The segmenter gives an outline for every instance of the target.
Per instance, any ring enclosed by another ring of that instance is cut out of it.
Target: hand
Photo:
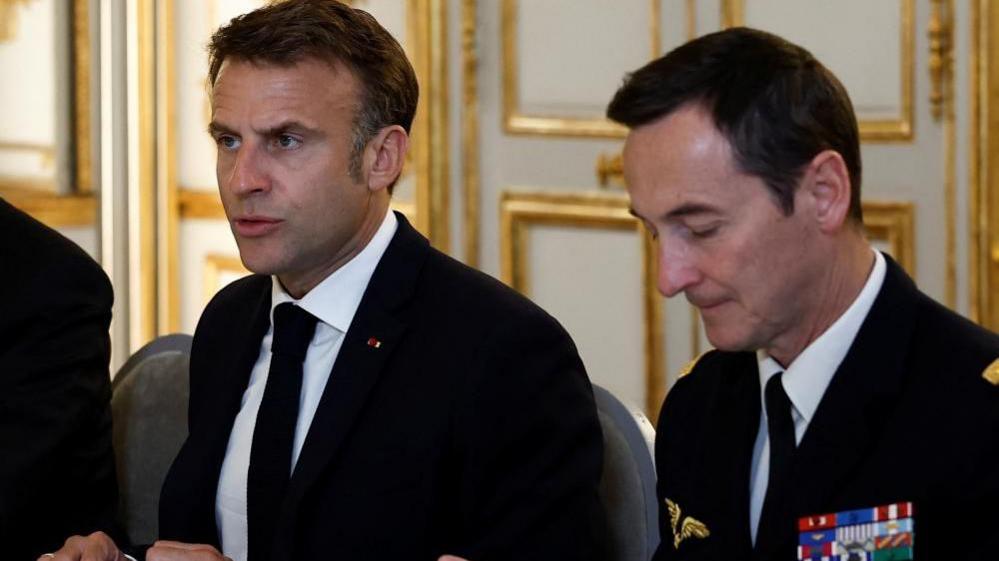
[[[200,544],[190,544],[172,541],[159,540],[146,552],[146,561],[232,561],[231,559],[222,555],[217,549],[210,545]]]
[[[102,532],[96,532],[85,537],[81,536],[73,536],[67,539],[63,547],[54,553],[41,556],[38,561],[125,561],[125,557],[118,549],[116,545],[108,535]]]
[[[445,555],[440,557],[438,561],[469,561],[465,559],[460,557],[449,555]]]

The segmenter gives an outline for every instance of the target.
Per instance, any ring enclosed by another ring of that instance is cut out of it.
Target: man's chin
[[[715,349],[728,352],[755,351],[758,345],[746,334],[720,328],[713,328],[705,324],[705,332],[708,340]]]

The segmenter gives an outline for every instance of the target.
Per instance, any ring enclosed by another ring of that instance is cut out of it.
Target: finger
[[[183,550],[193,551],[208,550],[217,552],[217,549],[213,546],[206,544],[195,544],[166,540],[160,540],[153,543],[154,547],[164,547]]]
[[[37,561],[79,561],[83,554],[87,539],[82,536],[70,536],[64,543],[63,547],[56,552],[44,554]]]
[[[87,537],[85,543],[80,561],[118,561],[120,557],[118,549],[116,545],[111,538],[102,532],[97,532]]]
[[[178,544],[182,547],[174,547],[168,543],[158,543],[146,552],[146,561],[220,561],[224,558],[214,547],[201,544]]]

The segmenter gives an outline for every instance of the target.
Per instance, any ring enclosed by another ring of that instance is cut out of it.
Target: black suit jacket
[[[712,351],[702,358],[690,374],[677,382],[667,398],[659,422],[656,450],[663,541],[654,560],[796,559],[797,517],[910,501],[915,503],[915,558],[919,560],[995,560],[999,554],[999,474],[999,389],[981,378],[984,369],[999,356],[999,338],[945,308],[921,293],[890,257],[882,288],[848,353],[835,374],[796,451],[790,503],[785,505],[783,530],[776,538],[782,545],[772,551],[752,552],[749,525],[749,486],[751,455],[760,416],[760,390],[755,354]],[[667,497],[681,508],[680,523],[687,515],[704,523],[711,533],[707,539],[687,538],[675,549],[670,515],[664,504]]]
[[[601,435],[588,379],[571,340],[554,319],[506,286],[435,251],[400,215],[399,228],[376,269],[342,345],[298,461],[283,508],[275,514],[279,522],[272,559],[433,560],[447,552],[479,561],[600,558],[594,544],[600,533],[597,488],[602,462]],[[214,505],[219,474],[231,428],[268,323],[271,280],[264,276],[250,276],[223,289],[205,309],[195,334],[191,363],[190,435],[167,476],[161,499],[160,524],[162,538],[218,545]],[[379,349],[367,344],[372,336],[381,342]]]
[[[117,496],[111,438],[109,359],[110,349],[108,330],[111,317],[112,289],[101,268],[75,244],[0,199],[0,408],[0,557],[13,560],[34,559],[42,553],[60,548],[66,536],[112,527]]]

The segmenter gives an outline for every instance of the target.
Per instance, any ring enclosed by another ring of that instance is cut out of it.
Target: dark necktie
[[[791,403],[781,383],[782,372],[778,372],[767,383],[764,395],[767,417],[770,451],[768,485],[757,530],[756,549],[761,553],[783,543],[785,535],[793,532],[793,521],[786,516],[786,503],[791,475],[793,457],[796,446],[794,425],[791,413]]]
[[[301,308],[290,303],[282,303],[274,308],[274,324],[269,373],[253,432],[247,483],[248,553],[249,561],[265,561],[270,558],[275,526],[290,478],[294,435],[298,416],[304,359],[315,330],[317,319]]]

